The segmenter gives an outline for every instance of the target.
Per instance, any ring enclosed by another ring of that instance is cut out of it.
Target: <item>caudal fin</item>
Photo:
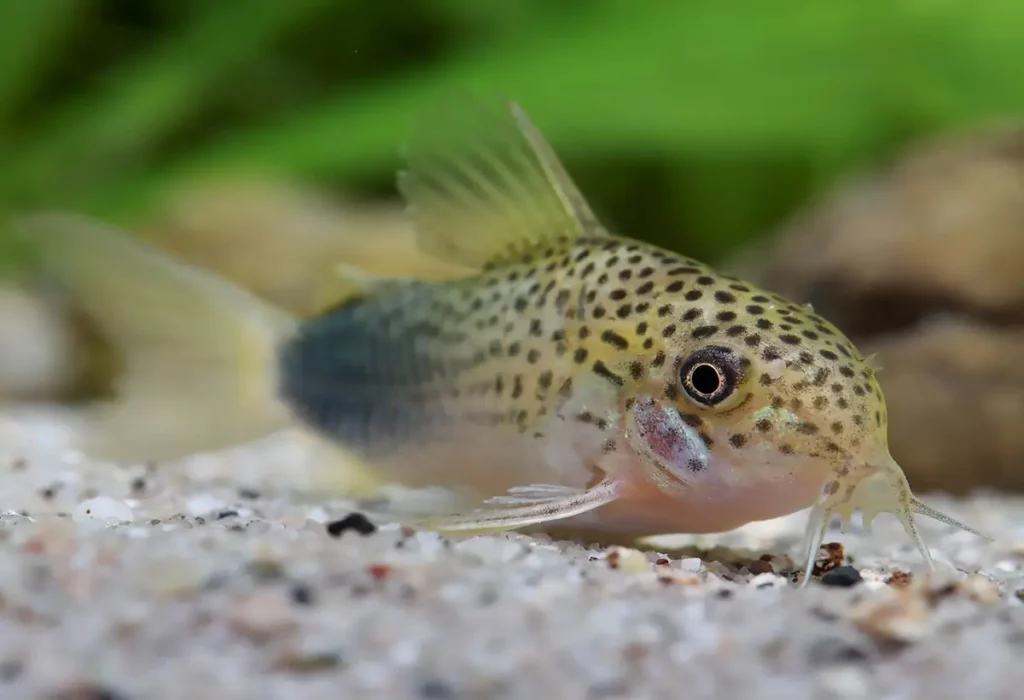
[[[63,286],[116,350],[122,369],[115,385],[116,399],[86,409],[82,449],[92,456],[115,461],[167,460],[247,442],[289,426],[288,410],[277,400],[276,348],[296,327],[297,320],[224,280],[180,262],[111,227],[81,216],[46,212],[19,221],[17,228],[37,253],[42,271]]]

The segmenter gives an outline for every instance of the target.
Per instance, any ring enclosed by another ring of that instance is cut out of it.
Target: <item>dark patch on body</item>
[[[458,395],[458,378],[490,357],[503,355],[502,349],[491,342],[477,348],[468,348],[457,330],[473,317],[487,318],[490,312],[471,301],[458,308],[445,307],[445,315],[437,316],[438,286],[414,282],[387,296],[362,298],[346,303],[304,323],[294,337],[282,346],[277,357],[280,376],[278,393],[299,421],[323,435],[369,457],[386,454],[402,444],[421,439],[450,420],[440,408],[442,399]],[[478,391],[522,393],[522,378],[518,375],[509,381],[498,374]],[[512,354],[514,343],[504,348],[505,353]]]

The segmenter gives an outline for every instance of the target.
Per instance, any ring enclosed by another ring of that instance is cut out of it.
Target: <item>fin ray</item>
[[[472,99],[464,99],[461,105],[424,116],[423,125],[406,150],[407,168],[398,175],[398,186],[414,220],[420,245],[425,252],[473,268],[499,263],[541,245],[569,241],[600,228],[593,213],[553,151],[516,102],[504,102],[504,110],[486,108]]]
[[[509,488],[507,495],[498,496],[487,499],[484,503],[490,505],[523,505],[547,503],[583,494],[584,490],[564,486],[545,484],[530,484],[532,485]]]
[[[566,489],[567,493],[561,496],[493,509],[483,509],[467,513],[427,518],[416,524],[421,528],[443,532],[454,531],[475,531],[498,532],[572,517],[610,503],[620,497],[621,484],[613,479],[606,479],[587,490]]]
[[[336,284],[349,293],[344,295],[338,295],[344,302],[353,297],[379,293],[386,293],[404,286],[410,280],[379,276],[353,265],[345,263],[340,263],[334,267]]]

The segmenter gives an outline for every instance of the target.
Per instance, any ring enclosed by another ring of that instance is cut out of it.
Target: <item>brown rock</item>
[[[846,183],[784,225],[777,239],[735,261],[734,268],[776,291],[813,305],[818,312],[837,321],[846,334],[861,335],[904,327],[936,310],[957,310],[979,318],[1024,320],[1024,128],[1000,128],[977,133],[957,134],[916,145],[889,167]]]
[[[917,490],[941,490],[960,494],[982,485],[1024,491],[1024,381],[1024,329],[994,328],[964,320],[950,319],[923,324],[916,328],[864,343],[864,352],[875,352],[883,369],[877,374],[889,407],[891,452]]]

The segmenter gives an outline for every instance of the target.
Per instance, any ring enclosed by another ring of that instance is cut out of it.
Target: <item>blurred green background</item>
[[[618,230],[713,260],[772,227],[843,174],[882,162],[911,138],[1014,114],[1024,103],[1024,2],[1010,0],[967,3],[951,0],[494,0],[401,0],[374,3],[349,0],[1,0],[0,5],[0,204],[5,215],[43,206],[75,209],[126,223],[145,215],[171,187],[211,173],[238,172],[296,180],[366,197],[391,197],[402,143],[415,117],[428,103],[460,90],[517,99],[549,138],[600,213]]]

